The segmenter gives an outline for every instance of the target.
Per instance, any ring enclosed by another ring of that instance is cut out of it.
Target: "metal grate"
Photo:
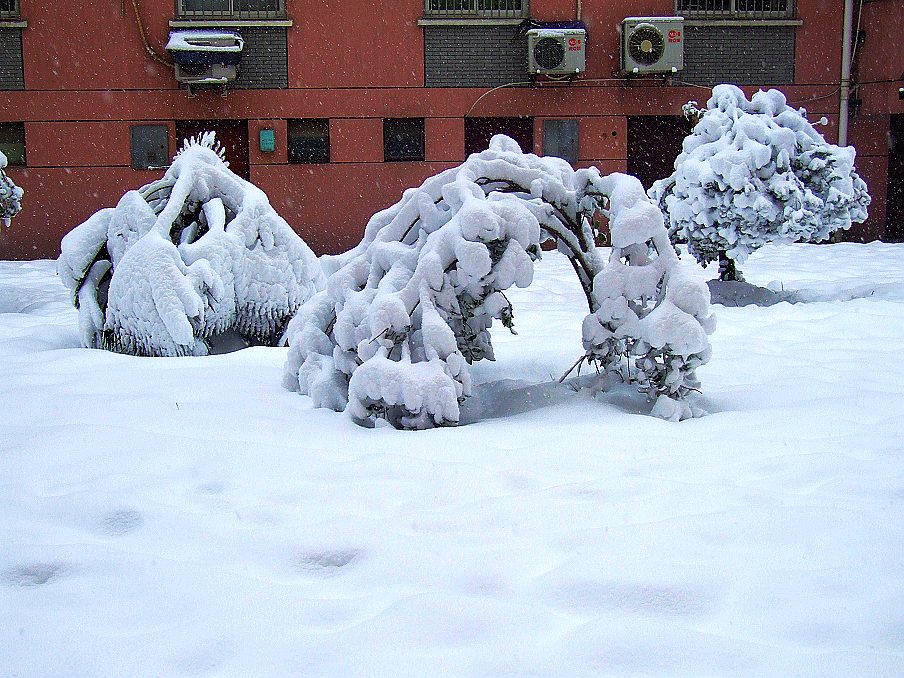
[[[683,16],[695,17],[763,19],[770,18],[792,18],[794,14],[794,0],[676,0],[676,13]]]
[[[279,18],[285,16],[285,0],[177,0],[177,15],[186,18],[222,18],[261,19]]]
[[[0,0],[0,19],[12,19],[19,18],[20,14],[19,9],[19,0]]]
[[[164,125],[135,125],[130,127],[131,159],[131,167],[136,170],[159,169],[169,165],[168,127]]]
[[[529,0],[425,0],[425,14],[429,16],[464,17],[495,18],[524,18],[529,16]]]

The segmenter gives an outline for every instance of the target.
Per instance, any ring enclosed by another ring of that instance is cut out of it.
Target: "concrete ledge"
[[[783,27],[797,27],[803,25],[803,21],[799,19],[759,19],[755,20],[747,19],[687,19],[683,22],[685,26],[714,26],[737,27],[755,27],[760,28]]]
[[[293,26],[293,21],[289,19],[259,20],[248,20],[220,19],[213,18],[196,20],[182,19],[169,21],[169,28],[189,29],[194,28],[230,28],[253,27],[279,27],[288,28]]]
[[[515,26],[520,24],[526,19],[522,18],[422,18],[417,21],[419,26]]]

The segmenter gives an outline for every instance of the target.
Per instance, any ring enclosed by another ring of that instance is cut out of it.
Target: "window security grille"
[[[184,18],[224,18],[261,19],[276,18],[285,16],[285,0],[177,0],[177,14]]]
[[[529,0],[425,0],[425,15],[433,17],[464,17],[487,18],[524,18],[529,16]]]
[[[17,18],[19,17],[19,0],[0,0],[0,19]]]
[[[676,0],[676,13],[683,16],[697,18],[728,18],[751,19],[782,18],[792,18],[794,14],[794,0]]]

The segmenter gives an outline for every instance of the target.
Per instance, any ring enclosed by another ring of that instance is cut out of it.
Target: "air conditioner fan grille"
[[[533,52],[534,61],[540,69],[551,70],[560,66],[564,60],[566,55],[565,48],[560,39],[548,37],[540,40],[535,44]]]
[[[665,41],[661,32],[652,25],[640,25],[628,36],[628,49],[630,57],[637,63],[649,66],[658,62],[663,56],[665,49]]]

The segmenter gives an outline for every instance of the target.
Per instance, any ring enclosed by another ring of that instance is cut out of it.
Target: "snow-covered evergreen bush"
[[[330,274],[325,289],[306,302],[287,329],[290,350],[285,370],[285,386],[309,395],[317,406],[347,411],[362,424],[381,417],[402,428],[421,428],[458,423],[460,402],[472,391],[467,364],[494,356],[488,330],[495,318],[511,329],[514,315],[503,290],[530,284],[542,241],[550,239],[569,257],[583,287],[592,313],[606,307],[597,320],[585,322],[586,358],[597,364],[605,375],[617,372],[636,382],[651,396],[670,395],[676,404],[672,409],[660,404],[656,412],[671,418],[695,385],[692,368],[708,358],[708,343],[699,320],[708,318],[708,289],[682,279],[687,291],[671,293],[673,252],[657,257],[649,253],[669,243],[660,212],[648,201],[638,180],[622,175],[602,177],[595,168],[574,170],[565,161],[522,153],[516,142],[500,134],[492,139],[489,149],[405,192],[401,201],[371,218],[360,246],[323,264]],[[608,262],[596,246],[590,217],[596,209],[606,212],[611,199],[614,230],[625,239]],[[665,304],[676,307],[645,323],[640,321]],[[666,366],[626,369],[640,358]]]
[[[829,144],[807,119],[804,111],[789,107],[783,94],[777,90],[759,91],[749,101],[738,87],[723,84],[717,86],[691,134],[685,139],[672,176],[655,183],[649,193],[668,216],[670,233],[677,239],[685,240],[694,256],[702,263],[719,260],[722,280],[740,279],[737,269],[753,251],[770,242],[816,242],[827,239],[831,233],[865,220],[870,199],[865,184],[854,169],[855,149]]]
[[[7,175],[4,170],[7,165],[8,161],[7,157],[0,151],[0,219],[7,228],[10,224],[10,220],[14,217],[21,211],[22,207],[21,203],[23,195],[23,189],[15,184]]]
[[[100,210],[62,239],[58,270],[78,309],[83,345],[138,355],[159,356],[204,355],[214,348],[260,343],[275,346],[298,307],[324,285],[323,273],[314,254],[273,209],[262,191],[230,171],[212,132],[186,142],[163,178],[125,194],[116,207]]]

